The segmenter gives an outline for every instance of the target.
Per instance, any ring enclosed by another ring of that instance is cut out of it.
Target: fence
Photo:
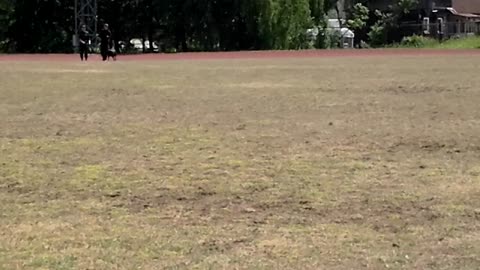
[[[411,24],[407,23],[402,24],[398,27],[400,28],[399,34],[403,36],[420,35],[427,36],[438,39],[458,38],[476,35],[480,35],[480,22],[470,21],[448,22],[444,22],[440,21],[435,23]]]

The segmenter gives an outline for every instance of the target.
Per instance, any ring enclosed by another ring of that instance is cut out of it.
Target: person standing
[[[111,40],[112,35],[109,29],[109,25],[108,24],[104,24],[104,26],[99,35],[101,40],[100,46],[100,50],[103,62],[104,61],[106,61],[108,56],[108,51],[110,46]]]
[[[82,25],[79,34],[79,49],[81,61],[88,61],[89,45],[90,41],[89,37],[89,33],[86,28],[86,25]]]

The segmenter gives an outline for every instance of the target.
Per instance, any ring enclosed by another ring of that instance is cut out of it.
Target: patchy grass
[[[402,44],[397,44],[392,47],[401,48],[424,48],[447,49],[480,49],[480,36],[475,36],[463,38],[454,38],[446,40],[442,42],[432,38],[413,35],[415,36],[405,37],[401,43]]]
[[[480,49],[480,37],[476,36],[472,37],[457,39],[451,39],[446,41],[442,43],[437,46],[438,48],[447,49]]]
[[[378,57],[373,58],[305,59],[126,63],[2,63],[0,97],[0,269],[356,269],[475,269],[480,267],[480,221],[480,127],[479,123],[480,77],[475,76],[480,60],[479,56],[409,57]]]

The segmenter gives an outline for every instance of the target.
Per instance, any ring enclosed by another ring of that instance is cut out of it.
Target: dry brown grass
[[[123,63],[1,63],[0,89],[0,269],[386,269],[480,269],[480,94],[479,57],[437,57],[385,57],[338,59],[199,61]]]

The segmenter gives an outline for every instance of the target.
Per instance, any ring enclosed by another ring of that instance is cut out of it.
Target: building
[[[452,6],[457,12],[464,13],[470,13],[478,15],[480,15],[480,1],[476,0],[450,0],[451,4],[451,8]]]
[[[419,0],[417,6],[410,13],[410,15],[402,20],[403,28],[409,27],[415,30],[409,32],[420,34],[435,36],[446,37],[446,38],[476,34],[480,34],[480,0]],[[369,9],[373,10],[388,11],[395,5],[398,0],[374,0],[369,2]]]
[[[434,10],[440,9],[451,8],[457,12],[461,14],[475,14],[480,15],[480,0],[418,0],[418,4],[416,7],[417,11],[422,12],[429,16]],[[373,10],[376,9],[383,11],[389,10],[393,6],[399,1],[397,0],[374,0],[369,2],[369,8]]]

